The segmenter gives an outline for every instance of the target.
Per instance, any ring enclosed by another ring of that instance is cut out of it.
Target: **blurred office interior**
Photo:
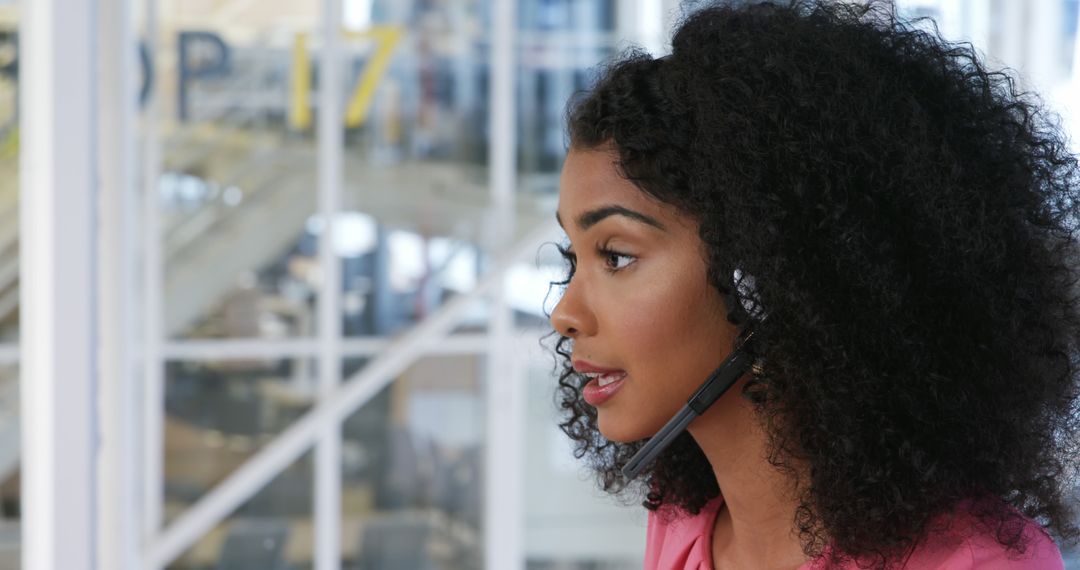
[[[603,570],[641,568],[646,512],[602,495],[556,426],[552,355],[542,346],[562,264],[552,243],[563,239],[553,219],[565,139],[562,123],[566,100],[589,85],[597,64],[632,45],[663,54],[671,27],[686,7],[673,0],[0,0],[0,568],[44,568],[456,570],[460,569]],[[947,38],[970,41],[996,65],[1010,67],[1024,87],[1038,90],[1069,126],[1080,89],[1076,45],[1078,0],[896,0],[902,13],[932,18]],[[1080,570],[1080,553],[1067,553],[1067,568]]]

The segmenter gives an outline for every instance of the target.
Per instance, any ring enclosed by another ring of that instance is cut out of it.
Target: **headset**
[[[644,445],[629,461],[622,469],[623,476],[630,480],[634,479],[666,449],[686,428],[694,419],[702,414],[740,378],[751,369],[757,357],[752,351],[751,341],[759,334],[756,327],[765,321],[763,319],[743,330],[741,341],[719,367],[711,373],[700,387],[691,397],[686,405],[651,438]]]

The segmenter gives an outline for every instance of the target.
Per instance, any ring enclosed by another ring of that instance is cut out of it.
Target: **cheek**
[[[662,280],[636,290],[633,299],[622,304],[624,315],[622,324],[629,365],[633,365],[639,369],[665,373],[671,376],[671,381],[696,387],[709,372],[722,361],[724,348],[734,336],[726,319],[720,294],[704,283],[704,274],[700,286],[690,279]]]

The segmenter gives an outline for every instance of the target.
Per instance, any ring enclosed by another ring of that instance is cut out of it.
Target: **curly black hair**
[[[1020,513],[1034,519],[1065,544],[1078,538],[1070,496],[1078,471],[1080,307],[1077,297],[1078,166],[1053,115],[1006,72],[989,70],[970,44],[948,43],[932,28],[901,19],[890,5],[798,1],[787,3],[711,4],[686,16],[673,37],[671,55],[657,58],[633,49],[603,68],[594,87],[569,104],[568,125],[571,149],[615,148],[621,173],[641,189],[699,222],[711,284],[729,299],[729,321],[743,327],[751,318],[744,305],[767,312],[760,365],[741,394],[752,402],[768,438],[770,464],[798,481],[799,503],[794,522],[807,555],[819,556],[830,542],[835,563],[854,558],[886,569],[917,546],[934,517],[969,499],[977,518],[1008,550],[1024,551]],[[584,379],[570,367],[571,339],[555,334],[560,377],[556,400],[565,417],[560,425],[608,492],[642,498],[651,510],[668,504],[694,514],[720,492],[706,457],[686,432],[637,482],[625,481],[619,470],[642,444],[609,442],[598,432],[595,410],[580,397]],[[755,278],[751,288],[732,281],[739,273]],[[801,480],[795,464],[810,466]]]

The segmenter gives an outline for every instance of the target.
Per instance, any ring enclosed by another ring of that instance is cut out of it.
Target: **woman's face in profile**
[[[722,295],[708,283],[703,247],[695,221],[647,195],[620,174],[616,166],[617,155],[607,150],[570,150],[561,175],[558,217],[569,239],[571,251],[576,258],[576,270],[550,319],[557,332],[573,339],[572,361],[576,371],[594,376],[582,391],[587,402],[597,408],[599,429],[610,440],[628,442],[651,436],[686,403],[689,397],[730,352],[738,330],[727,321]]]

